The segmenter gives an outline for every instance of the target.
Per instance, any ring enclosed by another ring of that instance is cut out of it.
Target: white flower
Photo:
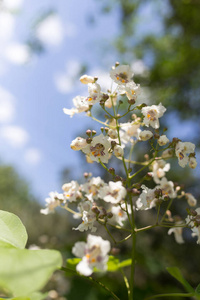
[[[114,147],[114,155],[117,157],[122,157],[124,155],[124,151],[122,147],[123,146],[117,145]]]
[[[105,202],[109,202],[115,204],[117,204],[125,198],[127,193],[126,189],[123,186],[121,181],[117,181],[117,182],[110,181],[108,185],[100,189],[99,193],[99,197],[103,199]]]
[[[159,185],[155,188],[163,190],[162,191],[163,199],[166,195],[167,196],[171,198],[175,198],[177,195],[174,189],[174,183],[171,181],[169,181],[165,178],[167,177],[163,177],[160,182],[160,185]]]
[[[92,105],[100,101],[101,93],[101,88],[99,84],[95,82],[96,83],[89,83],[88,86],[89,97],[87,97],[87,101],[88,105]]]
[[[103,163],[108,163],[109,157],[110,156],[108,151],[111,145],[109,141],[108,142],[108,137],[103,135],[103,134],[98,135],[100,136],[96,136],[91,140],[93,141],[81,150],[88,156],[89,156],[92,161],[93,161],[99,162],[99,158]]]
[[[197,162],[195,157],[189,157],[189,166],[190,168],[195,169],[197,165]]]
[[[70,145],[71,149],[75,150],[76,151],[80,150],[87,146],[88,145],[86,141],[86,139],[79,137],[78,137],[72,141]]]
[[[133,73],[129,65],[120,65],[110,71],[110,76],[117,84],[121,84],[124,85],[128,83],[131,79],[133,75]]]
[[[143,107],[141,111],[144,116],[144,121],[143,119],[144,124],[148,127],[150,126],[156,129],[159,128],[159,121],[158,119],[163,116],[163,115],[166,110],[166,108],[160,103],[159,105],[155,105]]]
[[[182,235],[183,229],[182,227],[172,227],[174,228],[170,228],[168,231],[168,233],[170,236],[173,232],[174,234],[174,236],[177,243],[181,244],[185,243],[184,242]],[[177,226],[183,224],[183,222],[181,221],[177,222],[174,224],[177,225]]]
[[[62,186],[63,192],[64,190],[63,196],[64,194],[64,199],[69,201],[70,202],[74,202],[81,197],[81,193],[79,189],[79,185],[78,182],[74,181],[69,182],[71,183],[66,183]]]
[[[88,195],[92,194],[93,199],[97,199],[98,197],[98,193],[100,188],[103,187],[104,187],[105,183],[104,182],[101,178],[102,177],[92,177],[90,180],[81,186],[82,191],[86,193],[86,195]]]
[[[125,225],[122,223],[125,222],[128,218],[127,214],[125,210],[126,210],[126,206],[124,202],[121,206],[122,207],[118,206],[112,206],[111,211],[113,215],[112,219],[111,217],[111,222],[115,222],[119,224],[121,226]],[[128,205],[128,212],[131,213],[131,207],[128,203],[127,207]]]
[[[65,114],[70,115],[71,118],[75,113],[80,113],[88,110],[89,109],[89,105],[87,101],[87,98],[85,97],[79,96],[75,96],[77,97],[73,98],[73,103],[75,107],[74,109],[74,107],[71,109],[64,108],[63,110]]]
[[[200,226],[195,227],[194,224],[194,222],[190,220],[194,217],[190,216],[187,216],[186,220],[185,220],[188,225],[190,226],[192,231],[193,231],[192,236],[195,237],[197,236],[197,244],[200,244]],[[198,208],[195,210],[197,213],[197,217],[200,217],[200,208]],[[199,218],[198,219],[199,221]]]
[[[94,83],[95,81],[94,77],[90,76],[89,76],[85,74],[86,75],[82,75],[80,78],[81,83],[85,84]]]
[[[76,270],[81,274],[86,276],[90,276],[93,272],[93,268],[95,267],[99,270],[104,271],[106,271],[107,267],[108,255],[107,255],[110,250],[111,246],[109,241],[104,240],[99,236],[88,235],[87,239],[87,243],[81,242],[79,242],[75,243],[74,248],[73,246],[72,253],[76,256],[82,258],[81,262],[76,266]]]
[[[134,99],[135,100],[140,91],[140,85],[135,83],[136,82],[128,82],[125,86],[121,85],[118,86],[118,90],[120,94],[126,94],[128,99],[130,100]]]
[[[96,215],[92,210],[93,203],[89,200],[85,200],[87,201],[80,202],[78,208],[82,216],[82,222],[77,228],[73,228],[73,230],[77,230],[82,231],[80,232],[87,231],[89,228],[91,231],[92,232],[96,232],[97,228],[95,226],[94,228],[94,223],[96,220]]]
[[[118,138],[118,134],[116,130],[112,129],[109,129],[108,132],[108,136],[113,139],[117,139]]]
[[[173,149],[167,149],[163,151],[162,154],[162,158],[169,158],[173,156]]]
[[[151,174],[153,177],[154,181],[158,184],[160,183],[160,178],[164,177],[166,172],[168,172],[170,168],[170,164],[165,162],[164,160],[156,160],[156,162],[155,160],[151,166],[153,170],[152,170]]]
[[[145,141],[150,139],[151,137],[152,139],[153,133],[152,132],[148,130],[143,130],[145,131],[141,131],[139,134],[139,140]]]
[[[195,149],[195,145],[193,143],[187,142],[178,142],[176,145],[175,151],[176,155],[178,158],[178,162],[181,167],[185,167],[187,164],[189,160],[189,156],[188,158],[187,154],[194,153]]]
[[[156,201],[155,194],[155,189],[150,189],[148,188],[144,185],[141,186],[143,190],[140,196],[136,202],[137,208],[139,210],[147,210],[153,208],[155,205],[155,199]]]
[[[60,206],[60,205],[64,200],[63,194],[60,194],[56,192],[50,192],[49,195],[50,197],[45,199],[46,204],[46,208],[45,209],[41,209],[40,211],[41,213],[46,215],[50,213],[53,213],[56,207]]]
[[[158,140],[158,144],[161,146],[162,146],[166,145],[169,141],[169,139],[165,136],[167,135],[161,135]]]
[[[189,205],[192,207],[196,206],[197,202],[197,201],[191,193],[186,193],[185,196]]]

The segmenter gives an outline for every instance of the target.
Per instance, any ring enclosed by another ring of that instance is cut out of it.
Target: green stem
[[[126,286],[128,294],[128,299],[130,296],[130,288],[128,280],[124,273],[123,269],[120,269],[120,273],[121,272]]]
[[[130,289],[129,300],[133,300],[133,294],[134,282],[135,266],[135,254],[136,238],[136,233],[134,230],[132,237],[132,244],[131,259],[132,259],[131,270],[130,285]]]
[[[155,299],[153,298],[168,297],[193,297],[194,295],[194,293],[186,293],[188,294],[184,293],[171,293],[167,294],[160,294],[146,298],[144,299],[146,300]]]
[[[139,170],[133,174],[129,177],[131,179],[137,175],[147,167],[153,163],[153,160],[154,162],[156,158],[155,157],[151,160],[149,160],[151,161]]]
[[[91,281],[97,284],[108,292],[113,298],[113,299],[120,300],[117,296],[102,283],[98,281],[91,277],[88,277],[81,275],[75,271],[70,269],[71,268],[61,267],[61,270],[65,271],[69,271],[75,274],[76,275],[81,277],[91,282]]]
[[[116,245],[117,243],[115,239],[110,232],[107,227],[105,223],[104,226],[104,227],[111,238]]]

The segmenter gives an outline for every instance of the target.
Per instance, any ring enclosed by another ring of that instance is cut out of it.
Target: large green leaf
[[[0,298],[0,300],[42,300],[46,298],[47,297],[47,293],[44,294],[40,293],[34,293],[29,296],[23,297],[19,296],[21,297],[7,298]]]
[[[0,251],[0,288],[16,297],[22,296],[27,296],[31,294],[36,291],[40,290],[47,282],[50,277],[55,270],[61,267],[62,263],[62,258],[59,252],[54,250],[34,250],[7,248],[2,248]]]
[[[176,267],[168,267],[167,270],[170,274],[182,284],[188,292],[194,292],[194,289],[192,287],[186,280],[182,275],[180,270]]]
[[[0,210],[0,247],[16,247],[14,248],[24,249],[27,241],[27,233],[25,228],[20,219],[15,215],[9,212],[4,211]]]

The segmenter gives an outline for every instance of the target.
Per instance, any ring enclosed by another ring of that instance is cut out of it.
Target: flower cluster
[[[160,119],[167,110],[162,104],[148,106],[144,103],[140,104],[138,100],[141,86],[133,81],[134,74],[129,66],[116,64],[110,72],[113,90],[108,89],[105,94],[98,82],[98,78],[86,75],[81,76],[80,81],[88,87],[88,97],[77,96],[73,100],[74,107],[70,109],[64,108],[64,113],[71,116],[78,113],[84,113],[103,125],[99,134],[94,130],[87,130],[84,137],[76,137],[71,143],[71,149],[75,151],[82,151],[85,155],[88,163],[98,162],[113,178],[107,183],[101,177],[92,177],[92,174],[85,173],[85,182],[80,184],[76,181],[65,183],[62,187],[63,193],[52,192],[46,200],[46,208],[40,211],[45,214],[53,212],[57,206],[72,212],[75,219],[81,219],[79,225],[73,230],[97,232],[97,226],[103,225],[112,238],[116,242],[109,231],[107,226],[112,226],[117,229],[121,229],[137,233],[137,228],[135,224],[135,215],[139,211],[153,209],[157,209],[156,226],[162,225],[165,221],[165,227],[169,227],[168,234],[174,233],[176,241],[180,244],[184,242],[182,235],[183,227],[191,227],[194,236],[198,236],[198,243],[200,243],[200,208],[193,211],[189,210],[189,216],[184,220],[172,216],[171,207],[174,200],[184,198],[190,207],[196,206],[197,201],[193,195],[184,191],[182,187],[167,178],[166,174],[170,169],[170,163],[166,160],[178,157],[178,164],[183,168],[188,164],[193,170],[197,165],[195,154],[195,145],[190,142],[184,142],[177,138],[170,139],[165,135],[166,130],[160,128]],[[99,236],[88,235],[87,242],[77,242],[71,252],[81,259],[76,268],[78,272],[86,276],[90,276],[95,268],[105,272],[109,252],[111,248],[110,242],[104,240]],[[147,143],[151,150],[145,157],[145,162],[132,161],[133,151],[137,143]],[[123,175],[118,175],[113,167],[108,167],[110,158],[114,156],[117,163],[121,162],[124,169]],[[93,116],[93,105],[99,105],[105,115],[105,121],[99,120]],[[119,113],[122,103],[127,107],[126,112]],[[168,202],[167,210],[162,210],[163,202]],[[138,174],[143,174],[137,182],[135,179]],[[150,187],[145,181],[151,181]],[[129,239],[131,235],[123,240]]]

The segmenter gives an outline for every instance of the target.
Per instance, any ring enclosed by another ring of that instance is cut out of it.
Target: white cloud
[[[34,148],[32,148],[28,149],[25,153],[25,158],[26,162],[30,163],[28,164],[37,165],[41,160],[41,153],[38,149]]]
[[[0,138],[4,139],[5,141],[13,147],[15,148],[19,148],[25,146],[29,138],[28,134],[22,127],[13,125],[8,125],[10,126],[3,126],[0,130]]]
[[[14,104],[15,100],[13,95],[11,93],[0,86],[0,122],[4,123],[9,122],[10,122],[13,120],[15,111]]]
[[[15,64],[23,64],[29,61],[30,59],[30,50],[28,46],[21,44],[17,43],[13,43],[9,45],[8,46],[5,51],[5,55],[7,59],[11,62]]]
[[[5,7],[10,10],[17,10],[21,8],[23,1],[24,0],[4,0],[3,3],[4,7]]]
[[[38,24],[36,31],[36,36],[40,41],[49,46],[57,46],[61,44],[64,38],[64,32],[63,25],[60,19],[57,15],[50,15],[43,21]]]
[[[14,32],[15,19],[9,12],[1,11],[0,12],[0,39],[1,43],[5,41],[9,41],[12,36]]]
[[[70,77],[67,75],[63,73],[59,73],[54,76],[55,84],[60,93],[66,94],[72,92],[74,85],[74,84]]]
[[[55,74],[54,78],[55,84],[59,92],[66,94],[72,92],[74,88],[77,81],[77,77],[80,73],[81,69],[81,63],[76,60],[70,60],[70,61],[66,63],[65,71]]]

